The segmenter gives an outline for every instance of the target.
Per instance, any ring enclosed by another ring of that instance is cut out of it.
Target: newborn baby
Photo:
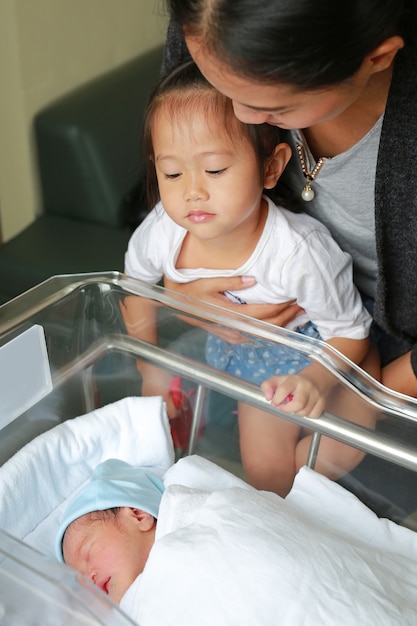
[[[114,602],[119,603],[126,590],[143,570],[155,540],[156,520],[164,487],[162,481],[154,474],[141,468],[132,466],[120,460],[111,459],[102,463],[97,467],[88,483],[78,492],[65,511],[56,539],[56,553],[59,559],[83,574],[109,596]]]

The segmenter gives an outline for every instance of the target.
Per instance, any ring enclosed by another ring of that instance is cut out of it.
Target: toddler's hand
[[[262,383],[261,388],[267,400],[271,401],[271,405],[279,407],[283,411],[301,416],[306,416],[312,418],[320,417],[324,410],[325,406],[325,399],[318,389],[309,379],[302,376],[303,375],[295,375],[277,376],[273,376]]]

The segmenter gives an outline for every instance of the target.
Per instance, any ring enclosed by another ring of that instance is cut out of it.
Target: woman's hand
[[[411,365],[411,352],[408,352],[385,366],[382,370],[382,382],[386,387],[414,398],[417,397],[417,379]]]
[[[254,285],[256,281],[255,277],[246,276],[241,277],[215,278],[203,278],[187,283],[176,283],[166,278],[164,280],[164,284],[165,288],[170,289],[184,295],[192,297],[208,303],[224,307],[234,312],[242,313],[259,320],[271,323],[277,326],[284,327],[296,317],[302,310],[294,300],[279,304],[246,304],[234,303],[225,295],[225,291],[242,291],[242,299],[244,299],[244,290]]]
[[[326,401],[323,395],[312,381],[305,377],[293,374],[294,375],[274,376],[261,383],[261,387],[266,399],[270,401],[273,406],[279,407],[282,411],[312,418],[318,418],[323,413]]]

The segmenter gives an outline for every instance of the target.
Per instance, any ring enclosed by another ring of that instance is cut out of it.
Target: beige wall
[[[2,240],[6,241],[31,222],[40,210],[40,203],[36,167],[33,151],[31,124],[34,115],[46,104],[80,84],[126,61],[164,40],[166,25],[163,0],[0,0],[0,220]]]

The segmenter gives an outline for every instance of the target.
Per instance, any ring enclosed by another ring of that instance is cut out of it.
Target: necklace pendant
[[[314,199],[315,195],[315,194],[311,186],[309,181],[307,181],[307,182],[303,189],[301,193],[301,196],[304,201],[309,202]]]
[[[309,202],[313,200],[315,196],[315,192],[313,190],[311,186],[311,181],[314,181],[323,166],[325,161],[325,157],[320,157],[316,164],[311,172],[307,169],[306,159],[303,148],[301,144],[297,144],[296,146],[301,166],[302,172],[306,179],[306,183],[301,193],[301,196],[304,201]]]

